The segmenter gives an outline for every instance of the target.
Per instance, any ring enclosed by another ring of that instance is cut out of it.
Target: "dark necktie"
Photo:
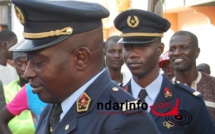
[[[59,103],[60,104],[56,104],[50,116],[50,126],[52,129],[52,130],[56,127],[60,120],[60,115],[62,112],[61,104]]]
[[[147,93],[145,89],[141,89],[138,96],[139,96],[140,99],[142,103],[145,103],[145,98],[147,95]]]

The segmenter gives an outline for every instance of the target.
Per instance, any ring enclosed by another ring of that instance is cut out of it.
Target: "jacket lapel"
[[[67,113],[56,128],[56,131],[55,129],[54,134],[65,133],[69,133],[76,129],[77,125],[78,116],[77,113],[76,109],[76,105],[74,104]]]
[[[52,109],[53,111],[54,106],[55,105],[51,104],[47,106],[44,110],[41,117],[39,118],[44,118],[43,122],[39,125],[37,126],[40,126],[37,132],[35,133],[39,134],[46,133],[50,133],[49,119],[51,114]]]
[[[165,117],[163,116],[159,116],[156,114],[152,112],[154,109],[157,113],[161,113],[161,115],[165,115],[166,113],[168,116],[169,111],[171,114],[173,109],[176,105],[176,101],[174,93],[174,88],[172,84],[167,78],[163,76],[163,80],[162,84],[161,89],[158,96],[155,101],[150,111],[150,113],[154,120],[156,120],[161,117]],[[131,85],[131,80],[123,87],[124,89],[125,90],[131,94],[132,94]],[[153,107],[153,110],[152,109]]]
[[[153,117],[155,121],[156,120],[161,117],[171,116],[169,115],[171,114],[175,114],[175,110],[174,109],[176,106],[176,101],[174,93],[174,88],[170,81],[167,78],[163,77],[163,80],[160,92],[153,105],[151,108],[150,113],[152,117]],[[156,112],[153,112],[154,111]]]
[[[78,124],[79,119],[85,116],[91,112],[96,105],[98,100],[105,90],[107,90],[108,86],[110,86],[111,83],[107,83],[107,81],[111,81],[110,77],[107,70],[106,70],[85,90],[85,93],[89,96],[91,100],[91,104],[89,104],[89,107],[87,111],[83,112],[78,112],[77,107],[77,100],[76,103],[70,109],[64,117],[59,125],[59,126],[56,127],[56,129],[55,133],[57,134],[61,133],[65,131],[65,133],[70,133],[75,130],[78,126],[77,124]]]
[[[133,96],[133,94],[131,88],[131,80],[129,80],[129,82],[122,88]]]

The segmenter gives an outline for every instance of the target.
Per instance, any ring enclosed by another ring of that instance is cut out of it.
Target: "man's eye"
[[[130,46],[124,46],[124,49],[129,50],[131,50],[132,47]]]
[[[186,50],[190,48],[188,46],[184,46],[183,49]]]
[[[112,50],[107,51],[110,53],[114,53],[114,51]]]
[[[41,66],[43,62],[44,61],[33,61],[34,65],[37,67],[41,67]]]
[[[142,49],[148,47],[150,45],[138,45],[137,47],[140,49]]]

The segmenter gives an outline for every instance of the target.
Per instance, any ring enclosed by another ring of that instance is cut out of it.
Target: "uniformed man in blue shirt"
[[[171,83],[168,79],[159,73],[159,65],[158,63],[160,55],[163,53],[164,46],[161,40],[163,33],[167,31],[170,27],[169,21],[151,12],[146,11],[138,9],[131,9],[121,13],[115,18],[114,23],[116,28],[122,32],[121,38],[117,43],[123,45],[123,52],[122,54],[125,62],[132,74],[132,78],[128,84],[124,88],[136,98],[141,100],[142,102],[146,102],[149,106],[147,110],[152,116],[162,134],[215,134],[215,129],[210,116],[200,93],[178,82]]]

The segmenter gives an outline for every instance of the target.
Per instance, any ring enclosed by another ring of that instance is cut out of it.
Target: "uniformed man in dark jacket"
[[[16,15],[20,21],[24,26],[24,31],[23,35],[26,40],[24,44],[11,48],[11,51],[22,51],[27,52],[29,58],[29,62],[25,72],[25,76],[33,88],[33,92],[37,94],[42,101],[50,103],[44,110],[41,116],[36,132],[38,134],[46,134],[50,133],[57,134],[135,134],[139,133],[148,134],[157,134],[159,132],[152,118],[148,113],[143,111],[138,105],[128,106],[130,101],[136,101],[132,96],[127,93],[111,80],[108,70],[104,69],[102,24],[101,19],[106,17],[110,14],[104,7],[98,4],[78,1],[60,1],[31,0],[27,1],[19,0],[11,0],[15,7]],[[131,102],[135,104],[140,103]]]
[[[169,29],[170,25],[169,21],[153,13],[147,11],[136,9],[132,9],[123,12],[117,16],[114,22],[116,28],[122,32],[121,36],[121,40],[118,41],[118,44],[123,44],[123,57],[125,62],[132,74],[132,78],[128,84],[124,88],[136,98],[148,104],[148,108],[147,111],[151,114],[159,129],[162,134],[215,134],[215,129],[204,102],[200,93],[178,82],[171,83],[167,78],[159,73],[159,64],[158,66],[159,57],[163,52],[164,46],[161,40],[163,33]]]

